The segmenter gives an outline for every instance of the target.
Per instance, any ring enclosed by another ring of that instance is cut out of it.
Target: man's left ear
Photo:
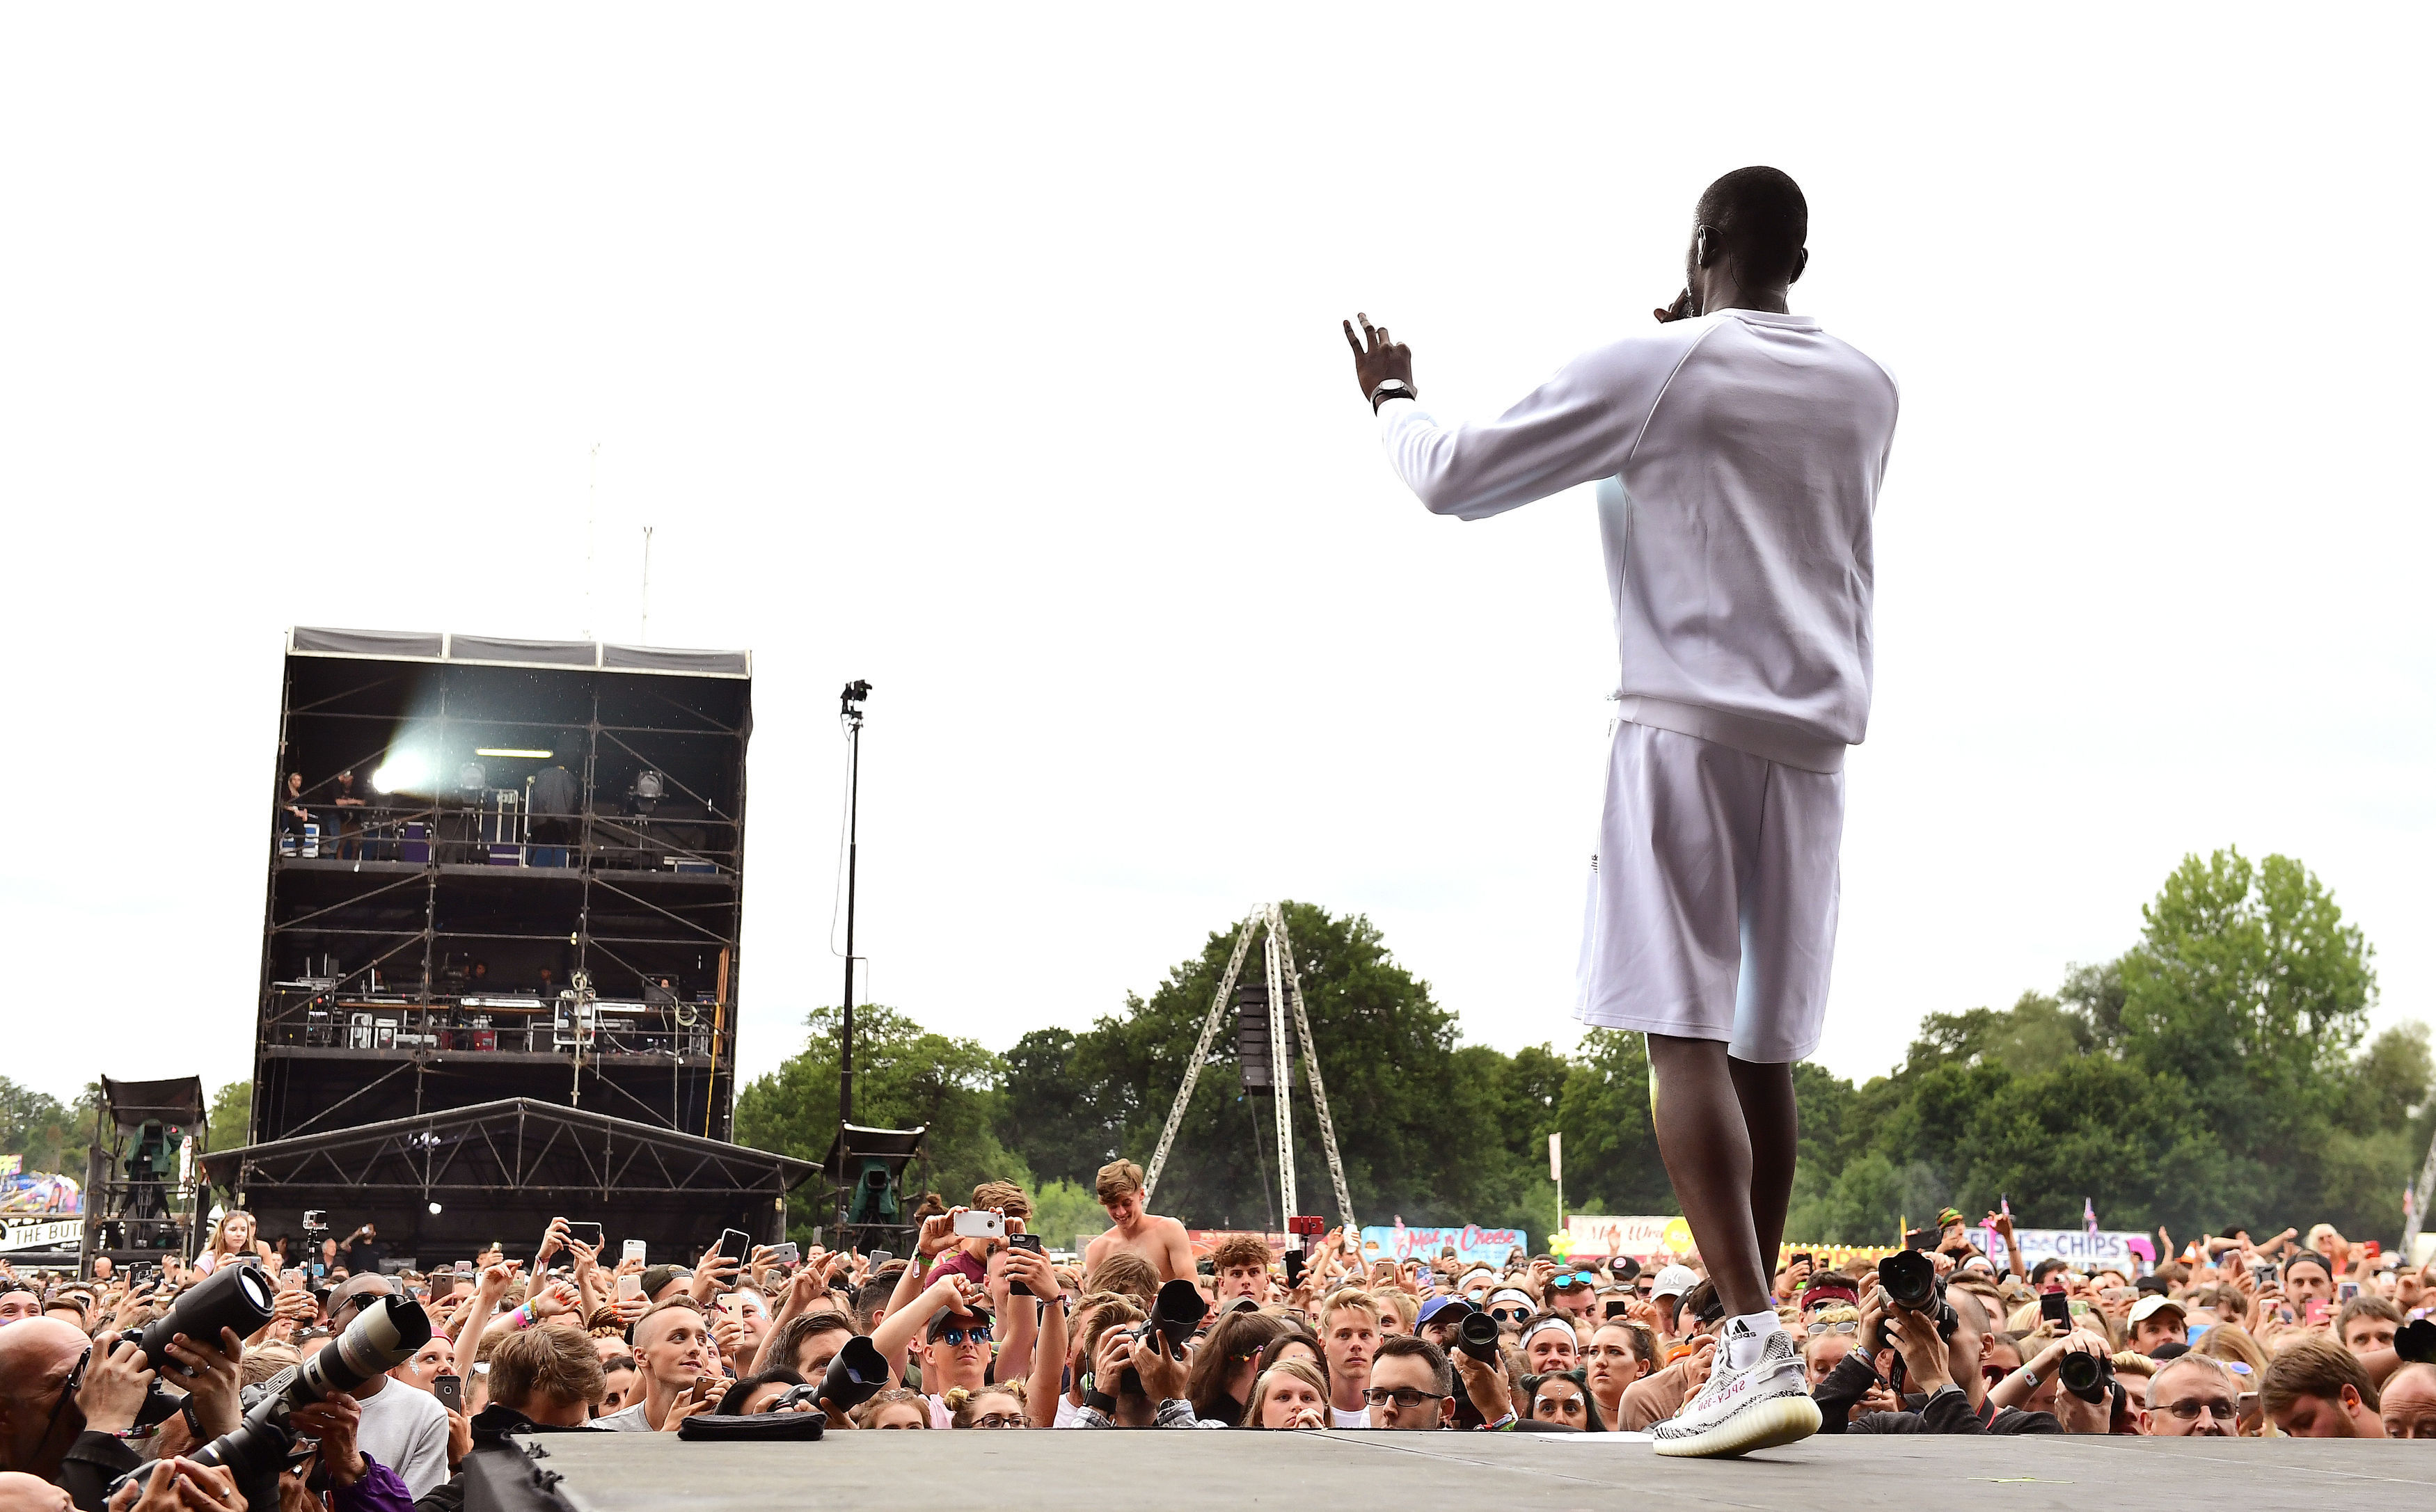
[[[1798,252],[1796,268],[1788,284],[1797,283],[1806,269],[1808,255],[1806,246]]]

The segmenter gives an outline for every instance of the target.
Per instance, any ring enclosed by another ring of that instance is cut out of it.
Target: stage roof
[[[747,679],[751,676],[751,652],[646,647],[590,640],[534,640],[458,634],[295,627],[287,633],[288,654],[385,660],[611,671]]]

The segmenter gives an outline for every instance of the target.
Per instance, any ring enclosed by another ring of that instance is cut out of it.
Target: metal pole
[[[643,525],[643,547],[638,643],[649,645],[649,593],[651,578],[651,556],[653,529],[652,525]]]
[[[855,894],[859,821],[859,740],[861,724],[860,710],[847,705],[850,755],[849,820],[846,889],[844,984],[842,1005],[841,1084],[841,1121],[851,1123],[854,1118],[853,1077],[853,1017],[855,934]]]
[[[1289,1219],[1299,1211],[1295,1168],[1290,1091],[1294,1041],[1287,1035],[1285,1013],[1286,995],[1280,978],[1279,957],[1282,946],[1274,905],[1269,912],[1263,956],[1269,998],[1270,1035],[1274,1087],[1273,1104],[1280,1166],[1279,1184],[1281,1204]],[[1308,1062],[1315,1055],[1315,1047],[1306,1044],[1303,1048]]]

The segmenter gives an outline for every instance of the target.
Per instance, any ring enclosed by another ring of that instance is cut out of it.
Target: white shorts
[[[1843,774],[1801,770],[1674,731],[1623,721],[1615,730],[1585,919],[1575,1017],[1591,1025],[1726,1042],[1734,1059],[1783,1064],[1809,1056],[1820,1043],[1839,904]]]

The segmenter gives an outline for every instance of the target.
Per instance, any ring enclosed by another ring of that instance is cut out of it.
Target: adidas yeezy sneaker
[[[1655,1452],[1663,1456],[1698,1457],[1730,1456],[1796,1442],[1818,1432],[1822,1418],[1807,1389],[1801,1360],[1788,1334],[1780,1330],[1769,1335],[1757,1361],[1738,1371],[1721,1362],[1691,1402],[1674,1418],[1653,1427]]]

